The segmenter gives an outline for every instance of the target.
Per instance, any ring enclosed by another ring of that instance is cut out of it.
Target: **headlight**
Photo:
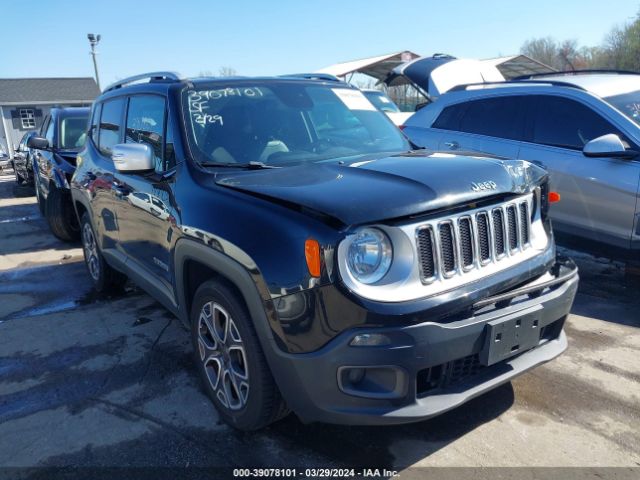
[[[389,271],[393,256],[393,251],[391,242],[385,233],[377,229],[371,228],[364,228],[356,233],[349,246],[347,253],[347,262],[349,270],[356,280],[365,284],[371,284],[380,280]]]

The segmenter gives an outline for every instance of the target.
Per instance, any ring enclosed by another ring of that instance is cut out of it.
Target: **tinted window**
[[[576,101],[564,98],[552,96],[535,96],[530,99],[534,104],[536,114],[534,122],[532,138],[533,142],[548,145],[574,149],[582,149],[587,142],[602,135],[613,133],[620,135],[619,131],[588,107]]]
[[[164,151],[165,165],[165,169],[171,169],[176,163],[173,130],[173,121],[172,123],[168,116],[168,121],[166,129],[165,152]]]
[[[434,124],[434,128],[440,128],[507,139],[522,140],[524,136],[524,126],[521,113],[522,97],[514,96],[506,96],[493,98],[471,101],[445,108]]]
[[[90,135],[97,146],[99,142],[99,138],[98,136],[99,130],[98,126],[101,113],[102,105],[103,104],[99,103],[94,106],[90,130]]]
[[[447,130],[458,131],[460,127],[460,120],[466,108],[466,104],[457,104],[444,108],[431,127]]]
[[[160,172],[164,170],[163,159],[163,146],[165,110],[165,102],[163,97],[157,96],[141,96],[132,96],[129,101],[126,129],[125,141],[128,143],[138,143],[147,144],[153,150],[156,171]]]
[[[105,155],[110,155],[112,151],[113,146],[121,142],[121,130],[122,114],[124,103],[124,98],[116,99],[104,102],[102,108],[99,130],[99,150]]]
[[[86,138],[87,118],[83,116],[81,117],[67,117],[62,119],[60,123],[59,140],[60,148],[67,149],[78,149],[83,146]]]

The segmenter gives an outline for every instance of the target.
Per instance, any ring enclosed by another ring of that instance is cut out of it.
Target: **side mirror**
[[[638,156],[639,152],[632,150],[626,149],[621,139],[615,134],[607,134],[591,140],[583,147],[583,154],[588,157],[594,157],[599,158],[604,157],[629,159]]]
[[[27,143],[28,147],[40,150],[45,150],[49,149],[49,143],[47,139],[43,137],[35,136],[29,138]]]
[[[155,165],[153,152],[150,146],[146,144],[134,143],[129,143],[125,144],[118,144],[113,147],[112,152],[112,159],[117,170],[124,172],[140,172],[153,170]]]

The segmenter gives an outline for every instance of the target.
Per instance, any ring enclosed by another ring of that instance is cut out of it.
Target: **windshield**
[[[80,149],[84,144],[86,135],[88,116],[86,117],[66,117],[61,120],[60,125],[60,139],[59,144],[61,149]]]
[[[636,91],[603,98],[608,102],[627,116],[638,124],[640,125],[640,90]]]
[[[258,162],[274,166],[290,165],[371,153],[408,151],[410,147],[403,134],[356,89],[282,81],[278,82],[245,82],[224,88],[218,83],[198,86],[185,91],[183,98],[189,143],[196,160],[202,163],[243,164]]]
[[[384,112],[401,112],[397,106],[384,92],[378,91],[365,91],[364,94],[367,98],[375,107]]]

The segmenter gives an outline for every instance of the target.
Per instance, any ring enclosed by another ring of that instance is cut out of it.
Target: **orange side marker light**
[[[320,247],[318,241],[314,239],[307,239],[305,242],[305,255],[306,261],[310,275],[314,277],[321,277],[321,270]]]
[[[561,199],[561,197],[559,193],[551,191],[548,195],[548,199],[549,203],[556,203],[560,201]]]

